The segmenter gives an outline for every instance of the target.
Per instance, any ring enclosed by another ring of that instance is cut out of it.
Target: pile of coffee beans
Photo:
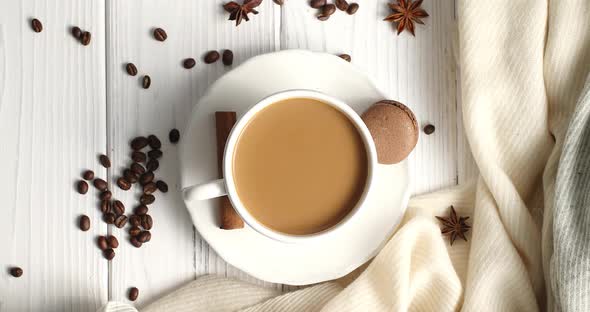
[[[358,11],[359,7],[358,3],[353,3],[349,4],[346,0],[334,0],[334,3],[327,3],[327,0],[311,0],[310,5],[311,7],[319,10],[317,17],[319,21],[325,21],[329,19],[331,15],[335,13],[337,9],[345,12],[351,15],[355,14]]]
[[[71,29],[71,33],[75,39],[77,39],[82,45],[86,46],[90,44],[91,38],[92,37],[90,32],[83,30],[77,26],[73,26]]]

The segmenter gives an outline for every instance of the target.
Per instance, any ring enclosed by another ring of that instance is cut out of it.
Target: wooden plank
[[[76,193],[74,185],[84,168],[90,168],[103,177],[107,172],[98,166],[97,155],[106,151],[104,4],[99,1],[85,1],[65,0],[57,2],[34,0],[0,1],[0,138],[3,150],[0,154],[0,196],[2,203],[0,222],[0,311],[94,311],[107,301],[107,264],[95,244],[96,236],[107,232],[106,224],[100,222],[95,193],[93,188],[84,196]],[[69,34],[71,25],[77,25],[92,32],[93,41],[85,48]],[[91,217],[91,229],[86,233],[77,228],[77,218],[81,213]],[[44,30],[40,33],[33,33],[29,19],[35,16],[43,22]],[[22,267],[25,275],[17,279],[7,275],[8,268],[14,265]]]
[[[270,1],[264,1],[259,14],[237,28],[229,20],[221,5],[226,1],[202,1],[180,0],[171,5],[169,1],[123,1],[107,0],[107,14],[108,53],[107,59],[109,147],[115,167],[110,174],[112,180],[129,161],[128,141],[134,136],[154,133],[162,139],[164,155],[156,175],[166,180],[172,191],[163,196],[157,196],[157,202],[150,207],[150,214],[155,218],[151,241],[138,250],[125,241],[113,262],[111,280],[112,288],[111,299],[125,301],[127,287],[134,286],[140,288],[140,297],[135,304],[140,307],[200,274],[212,273],[255,281],[250,277],[230,267],[194,232],[190,217],[181,199],[178,184],[177,147],[168,143],[167,134],[171,128],[184,129],[192,108],[210,84],[231,69],[220,64],[205,65],[202,61],[203,54],[209,50],[232,49],[235,55],[234,62],[235,66],[253,56],[275,50],[278,45],[278,8]],[[129,210],[133,206],[135,193],[117,190],[115,196],[123,201]],[[155,26],[166,30],[169,38],[164,42],[155,41],[150,33]],[[138,66],[139,75],[135,77],[128,76],[122,67],[128,62],[133,62]],[[152,85],[147,91],[139,87],[139,76],[148,73],[152,79]],[[197,65],[191,70],[182,68],[182,60],[188,57],[197,58]],[[120,229],[112,229],[120,237],[127,237]]]

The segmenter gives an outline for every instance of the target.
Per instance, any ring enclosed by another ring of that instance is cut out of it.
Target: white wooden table
[[[386,0],[360,0],[360,9],[353,18],[339,11],[328,22],[319,22],[305,0],[287,0],[283,8],[267,0],[261,6],[259,15],[236,28],[222,9],[223,0],[122,0],[88,1],[66,0],[1,0],[0,5],[0,143],[0,311],[94,311],[109,300],[126,301],[127,288],[134,285],[140,289],[138,308],[204,273],[220,274],[287,290],[289,286],[263,283],[233,268],[218,257],[194,229],[178,191],[177,148],[167,141],[170,128],[184,129],[191,108],[212,82],[231,69],[220,64],[204,65],[201,60],[193,70],[182,69],[181,62],[186,56],[198,59],[208,50],[232,49],[235,54],[235,66],[256,55],[279,50],[296,48],[350,54],[355,65],[367,72],[389,96],[410,106],[423,124],[433,123],[437,131],[431,136],[423,135],[414,154],[415,194],[457,184],[476,174],[462,130],[453,40],[455,33],[454,0],[426,0],[423,6],[430,14],[425,26],[418,26],[416,38],[405,33],[397,37],[390,23],[381,21],[389,12]],[[113,179],[129,159],[128,142],[133,136],[157,134],[164,143],[164,156],[158,174],[170,184],[172,191],[161,197],[150,211],[155,221],[152,242],[137,250],[123,239],[123,231],[101,222],[93,188],[85,197],[76,193],[74,185],[84,168],[92,169],[100,177],[108,178],[115,197],[130,205],[135,202],[130,192],[122,192],[113,185]],[[115,233],[122,243],[113,262],[107,262],[95,245],[96,235]],[[150,74],[153,85],[147,91],[139,87],[139,77],[129,77],[122,68],[126,62],[136,63],[140,74]],[[82,47],[68,32],[73,24],[92,32],[92,43]],[[77,227],[77,216],[87,214],[93,220],[91,230],[83,233]],[[109,171],[99,166],[96,156],[101,153],[109,154],[114,165]],[[163,27],[169,35],[165,42],[155,41],[151,35],[153,27]],[[23,267],[24,275],[16,280],[6,272],[13,264]],[[33,33],[29,20],[35,16],[43,22],[44,32]]]

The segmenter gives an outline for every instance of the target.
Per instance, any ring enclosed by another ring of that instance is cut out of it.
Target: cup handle
[[[216,180],[201,184],[188,187],[183,190],[183,194],[185,201],[201,200],[205,200],[222,196],[227,195],[227,192],[224,178]]]

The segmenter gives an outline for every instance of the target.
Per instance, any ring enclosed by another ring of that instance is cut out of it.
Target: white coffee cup
[[[322,237],[326,237],[340,230],[361,211],[373,185],[375,169],[377,165],[377,154],[374,142],[368,129],[358,114],[345,103],[335,98],[316,91],[306,90],[288,90],[271,95],[258,102],[243,115],[234,126],[227,140],[222,163],[223,174],[224,178],[197,185],[186,187],[183,191],[185,201],[204,200],[215,198],[227,195],[234,208],[247,225],[261,234],[279,241],[291,243],[316,240]],[[278,232],[265,226],[254,218],[243,204],[238,195],[233,177],[234,176],[232,163],[234,151],[240,135],[244,128],[255,115],[263,109],[278,102],[294,98],[306,98],[318,100],[332,106],[348,117],[355,126],[362,138],[367,155],[368,167],[367,178],[364,190],[360,198],[352,210],[341,220],[337,224],[326,230],[312,234],[300,235],[295,235]]]

